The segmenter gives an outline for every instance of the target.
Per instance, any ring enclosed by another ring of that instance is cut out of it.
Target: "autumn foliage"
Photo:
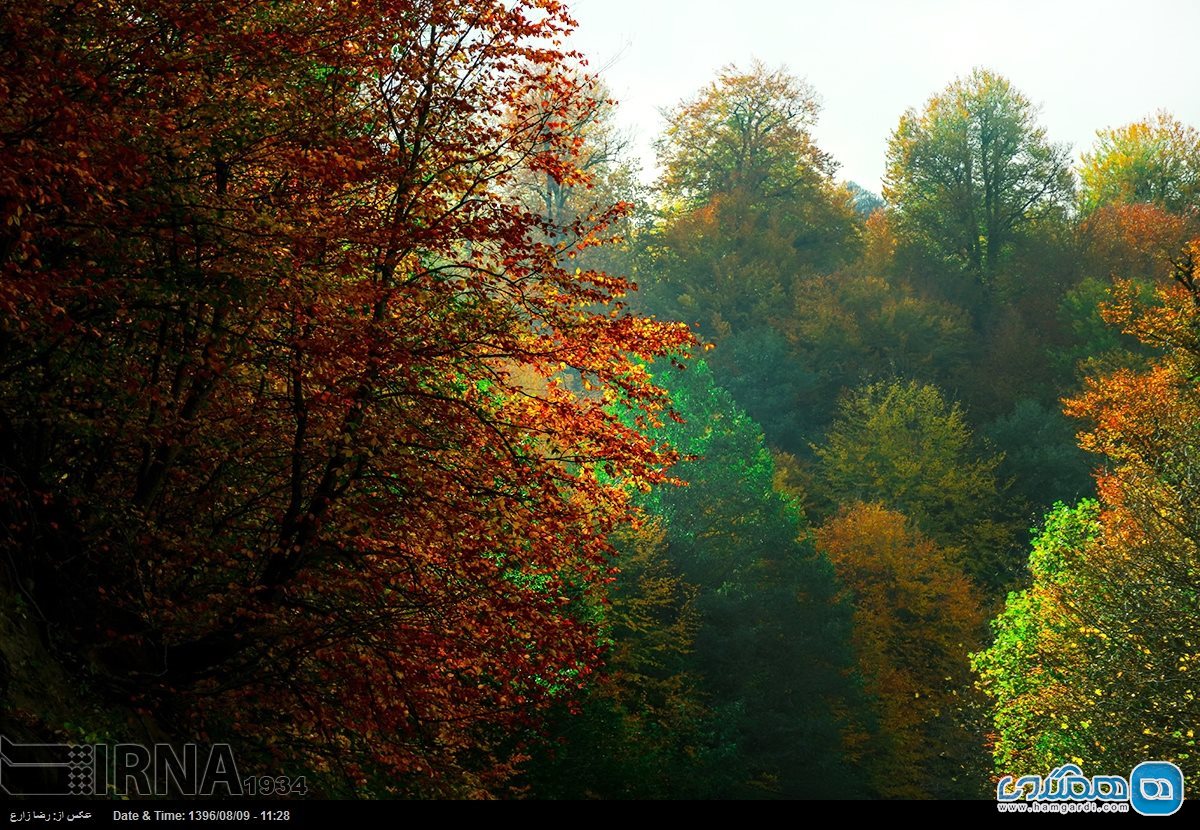
[[[1152,117],[1118,127],[1098,131],[1094,147],[1083,155],[1080,171],[1082,208],[1085,213],[1108,204],[1154,204],[1176,215],[1193,212],[1200,207],[1200,132],[1176,119],[1167,111],[1161,110]]]
[[[1118,203],[1101,207],[1090,214],[1081,226],[1081,234],[1086,243],[1088,266],[1096,277],[1116,276],[1123,279],[1159,279],[1170,272],[1172,261],[1189,239],[1199,231],[1195,216],[1171,213],[1152,203]]]
[[[818,544],[828,555],[853,602],[855,618],[853,643],[866,689],[877,701],[880,734],[859,747],[878,793],[885,797],[916,798],[952,794],[954,773],[937,767],[939,755],[967,763],[972,738],[962,727],[969,681],[966,655],[976,641],[984,617],[977,591],[949,552],[916,529],[904,515],[881,505],[859,503],[847,506],[815,532]]]
[[[731,65],[664,114],[655,183],[642,178],[605,83],[567,44],[575,22],[559,0],[6,0],[0,15],[0,729],[32,742],[232,743],[242,774],[305,775],[315,797],[783,798],[984,796],[988,749],[1002,772],[1042,774],[1069,760],[1102,774],[1158,757],[1196,776],[1197,559],[1200,542],[1200,136],[1168,113],[1102,133],[1074,170],[1029,97],[999,73],[976,68],[901,116],[888,144],[884,198],[839,177],[839,163],[816,139],[819,92],[784,66]],[[1003,607],[985,647],[984,612]]]
[[[608,532],[630,517],[628,487],[658,481],[666,456],[617,415],[656,410],[662,400],[632,356],[651,357],[688,344],[687,330],[628,314],[623,280],[574,267],[622,206],[555,227],[523,208],[511,185],[528,171],[582,187],[578,138],[563,126],[588,104],[560,39],[573,24],[557,0],[331,0],[326,3],[132,0],[101,4],[16,0],[0,13],[0,395],[0,544],[67,652],[88,665],[98,687],[149,712],[172,733],[237,735],[253,758],[279,757],[349,785],[418,793],[478,793],[506,775],[509,763],[494,752],[505,730],[586,677],[599,647],[592,622],[575,610],[608,572]],[[586,378],[598,394],[579,397],[563,385],[567,373]]]
[[[996,622],[994,646],[975,657],[983,688],[995,699],[996,755],[999,771],[1017,773],[1041,769],[1047,762],[1072,760],[1088,769],[1127,769],[1147,758],[1173,761],[1189,776],[1196,775],[1198,620],[1195,601],[1198,498],[1195,453],[1199,412],[1196,249],[1193,244],[1175,264],[1175,285],[1161,287],[1149,304],[1129,282],[1119,286],[1104,312],[1107,319],[1160,353],[1143,370],[1121,369],[1090,379],[1084,391],[1067,402],[1067,413],[1087,420],[1080,446],[1103,457],[1106,466],[1097,473],[1098,501],[1083,501],[1075,509],[1060,505],[1048,516],[1030,559],[1033,585],[1010,596],[1006,611]]]

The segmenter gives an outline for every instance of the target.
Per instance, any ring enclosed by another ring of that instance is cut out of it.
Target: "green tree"
[[[1084,643],[1099,638],[1102,632],[1067,611],[1070,600],[1104,588],[1077,566],[1081,552],[1093,542],[1099,531],[1097,502],[1085,499],[1073,508],[1058,502],[1046,516],[1042,528],[1035,536],[1029,561],[1033,587],[1010,594],[1004,611],[992,624],[994,639],[989,648],[972,656],[972,666],[980,676],[979,687],[993,699],[992,715],[997,737],[992,748],[997,771],[1003,774],[1043,774],[1061,764],[1093,759],[1096,750],[1103,752],[1091,731],[1099,726],[1093,706],[1105,693],[1096,683],[1110,684],[1113,677],[1093,682]],[[1110,769],[1106,759],[1097,769]]]
[[[1111,281],[1088,277],[1064,294],[1060,305],[1059,314],[1071,340],[1062,348],[1053,351],[1051,356],[1070,385],[1075,387],[1088,375],[1098,375],[1119,368],[1143,367],[1150,350],[1136,339],[1107,324],[1103,318],[1103,307],[1112,300],[1110,293],[1114,286]],[[1147,280],[1132,278],[1122,283],[1127,288],[1135,286],[1143,302],[1153,302],[1153,284]]]
[[[1057,501],[1074,501],[1094,490],[1087,456],[1076,446],[1073,426],[1060,412],[1027,397],[1019,401],[1011,412],[994,420],[982,432],[1004,455],[997,471],[1001,478],[1013,482],[1009,497],[1018,501],[1021,506],[1042,513]]]
[[[827,421],[821,417],[827,413],[822,404],[822,380],[809,362],[801,359],[788,339],[778,329],[765,325],[733,333],[709,359],[714,372],[719,375],[724,387],[762,429],[769,445],[793,452],[803,449],[824,431]]]
[[[862,712],[862,704],[851,678],[851,609],[842,599],[830,561],[813,548],[797,506],[774,488],[775,467],[758,428],[723,389],[716,386],[707,365],[698,361],[684,371],[666,370],[656,375],[685,423],[667,422],[653,433],[690,459],[675,470],[687,486],[656,488],[646,499],[648,509],[664,519],[669,555],[687,581],[698,586],[699,629],[696,638],[695,669],[724,732],[713,740],[732,743],[737,751],[727,764],[727,779],[708,796],[834,797],[861,794],[862,784],[847,766],[843,751],[843,733]]]
[[[991,281],[1012,246],[1029,224],[1049,213],[1062,210],[1073,194],[1073,180],[1066,147],[1048,142],[1044,129],[1037,124],[1037,109],[1002,76],[978,68],[930,99],[922,111],[908,110],[890,139],[884,197],[897,209],[908,232],[983,283]]]

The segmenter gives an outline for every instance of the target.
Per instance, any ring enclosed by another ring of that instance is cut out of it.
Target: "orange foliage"
[[[1190,450],[1198,439],[1193,425],[1200,423],[1200,398],[1195,387],[1200,370],[1200,332],[1195,323],[1200,302],[1196,281],[1200,274],[1200,242],[1190,243],[1174,266],[1175,284],[1158,287],[1153,304],[1141,302],[1135,283],[1119,281],[1112,291],[1113,300],[1102,307],[1103,318],[1148,345],[1165,352],[1144,371],[1122,369],[1086,380],[1084,392],[1064,402],[1066,414],[1090,421],[1092,428],[1079,434],[1080,447],[1108,458],[1110,469],[1097,477],[1107,541],[1117,550],[1132,551],[1157,539],[1161,546],[1190,546],[1167,516],[1191,515],[1192,479],[1195,472]]]
[[[1086,250],[1087,264],[1092,276],[1105,277],[1112,275],[1123,278],[1159,278],[1169,272],[1172,259],[1188,240],[1199,232],[1194,219],[1172,213],[1153,203],[1115,203],[1104,206],[1088,216],[1081,228]]]
[[[882,737],[866,764],[874,771],[879,792],[886,797],[925,797],[936,794],[936,777],[930,768],[941,753],[959,754],[956,743],[964,740],[955,723],[960,697],[968,687],[967,655],[978,639],[983,617],[976,591],[948,552],[911,526],[905,515],[876,504],[858,503],[843,509],[816,532],[818,543],[827,554],[855,604],[854,642],[859,667],[869,692],[877,699]]]

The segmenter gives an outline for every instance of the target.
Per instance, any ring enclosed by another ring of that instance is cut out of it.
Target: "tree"
[[[1188,777],[1200,771],[1196,759],[1197,685],[1198,631],[1196,550],[1200,540],[1200,496],[1195,455],[1200,419],[1200,343],[1197,338],[1197,250],[1194,246],[1177,262],[1176,285],[1160,287],[1152,304],[1142,303],[1137,286],[1124,285],[1105,311],[1106,318],[1161,353],[1144,369],[1119,369],[1089,380],[1084,391],[1067,402],[1066,414],[1087,419],[1091,428],[1080,435],[1081,448],[1102,455],[1106,466],[1097,475],[1098,499],[1070,508],[1059,505],[1050,513],[1030,555],[1031,588],[1011,595],[1005,611],[994,623],[995,643],[975,659],[982,687],[993,699],[997,739],[994,756],[1001,772],[1016,774],[1043,771],[1045,763],[1071,760],[1087,769],[1125,770],[1150,757],[1177,763]]]
[[[794,417],[802,417],[823,433],[834,415],[839,394],[872,378],[896,375],[944,384],[956,379],[964,368],[970,344],[968,317],[953,305],[922,296],[903,284],[895,284],[882,277],[850,268],[806,280],[794,290],[792,315],[781,324],[792,342],[795,363],[806,368],[815,378],[816,391],[798,405]]]
[[[851,195],[855,209],[864,220],[869,219],[876,211],[884,209],[886,204],[880,196],[873,192],[852,181],[847,181],[844,186]]]
[[[877,209],[866,218],[863,228],[863,249],[861,265],[866,272],[879,276],[889,276],[894,268],[896,251],[899,241],[896,234],[894,213],[884,209]]]
[[[658,375],[683,423],[668,420],[652,433],[678,450],[687,460],[674,470],[687,486],[654,488],[648,495],[645,507],[664,521],[669,556],[688,582],[698,587],[696,605],[699,615],[694,668],[721,732],[713,736],[716,751],[728,744],[722,779],[713,782],[709,797],[792,797],[860,794],[864,787],[844,758],[843,737],[863,715],[862,701],[850,676],[850,609],[841,597],[829,560],[813,548],[796,505],[774,488],[774,464],[762,441],[761,431],[714,381],[708,367],[698,360],[683,371],[666,368]]]
[[[821,380],[808,364],[798,356],[786,337],[775,328],[764,325],[732,334],[709,359],[715,374],[720,375],[724,387],[747,413],[763,430],[765,439],[770,446],[793,451],[802,450],[823,431],[826,422],[821,419],[825,413],[820,394]]]
[[[1001,458],[976,454],[963,410],[956,404],[948,404],[936,387],[909,380],[871,383],[848,393],[840,403],[838,415],[821,446],[815,447],[823,496],[827,505],[844,505],[862,501],[880,503],[911,518],[915,525],[942,545],[956,546],[969,573],[987,585],[1003,584],[1011,575],[1004,557],[1007,533],[997,523],[998,496],[995,472]]]
[[[647,291],[643,301],[656,313],[696,323],[699,331],[717,341],[776,320],[787,306],[791,286],[800,278],[835,268],[855,254],[853,209],[844,193],[832,200],[824,194],[772,207],[757,206],[746,190],[716,196],[707,205],[672,218],[663,226],[643,235],[640,243],[645,254],[634,272]]]
[[[612,411],[653,412],[662,401],[635,357],[651,358],[691,342],[685,328],[642,319],[624,309],[625,281],[565,264],[600,239],[619,209],[559,228],[535,217],[513,195],[514,179],[529,172],[580,182],[578,144],[561,117],[584,107],[560,43],[573,22],[554,0],[328,3],[151,0],[90,4],[17,1],[0,11],[0,81],[7,101],[0,123],[0,544],[59,639],[105,694],[156,716],[169,732],[238,740],[246,765],[324,773],[328,785],[417,794],[480,794],[500,785],[514,762],[500,748],[524,718],[583,684],[598,658],[597,626],[582,613],[608,576],[610,532],[632,516],[628,488],[661,481],[668,457]],[[598,391],[587,397],[565,388],[572,370]]]
[[[1073,193],[1073,179],[1065,147],[1047,142],[1044,128],[1037,126],[1037,109],[1003,77],[978,68],[965,78],[960,78],[927,102],[923,111],[908,110],[890,139],[884,196],[898,211],[907,231],[984,284],[993,279],[1006,254],[1029,223],[1064,208]]]
[[[857,217],[850,192],[832,182],[833,161],[815,145],[808,131],[818,112],[814,92],[783,69],[770,70],[757,63],[747,73],[730,66],[697,97],[667,111],[668,127],[656,144],[663,173],[657,186],[661,220],[642,236],[636,274],[646,290],[644,301],[655,313],[696,322],[705,336],[720,340],[739,330],[760,327],[775,316],[797,277],[834,268],[854,257],[858,249]]]
[[[1158,204],[1113,202],[1093,209],[1079,227],[1080,246],[1083,256],[1085,273],[1090,277],[1153,280],[1167,279],[1171,271],[1171,263],[1188,240],[1200,234],[1199,217],[1174,215]]]
[[[977,642],[984,617],[975,590],[950,552],[911,527],[904,515],[875,504],[857,503],[844,506],[815,532],[818,545],[830,558],[855,607],[854,643],[859,669],[879,708],[879,730],[868,755],[874,786],[882,797],[914,798],[976,795],[971,758],[979,746],[964,722],[969,715],[970,677],[967,654]]]
[[[816,93],[807,83],[789,74],[785,68],[771,69],[756,61],[747,72],[731,64],[722,69],[719,77],[694,98],[666,111],[667,128],[656,144],[663,173],[659,188],[693,206],[705,205],[715,196],[744,190],[766,200],[790,197],[798,190],[810,189],[833,174],[835,166],[831,158],[816,147],[809,132],[820,109]]]
[[[992,444],[1004,454],[997,472],[1002,478],[1013,482],[1009,498],[1026,504],[1039,516],[1057,501],[1075,501],[1092,491],[1092,484],[1088,459],[1076,445],[1073,425],[1058,411],[1027,398],[1019,401],[1011,412],[991,422],[983,431]]]
[[[1135,338],[1106,323],[1101,312],[1114,285],[1137,286],[1141,305],[1154,303],[1154,287],[1171,279],[1174,260],[1190,240],[1200,235],[1199,215],[1178,215],[1155,203],[1114,201],[1094,208],[1079,225],[1078,232],[1081,264],[1085,277],[1066,292],[1060,303],[1059,316],[1069,335],[1066,343],[1052,355],[1073,385],[1088,375],[1099,375],[1120,367],[1135,368],[1150,351]]]
[[[1033,542],[1029,564],[1034,586],[1009,595],[1004,612],[992,622],[994,638],[988,649],[972,656],[972,667],[980,675],[979,687],[993,699],[992,715],[996,736],[992,749],[997,772],[1003,775],[1041,774],[1066,762],[1085,763],[1101,745],[1091,730],[1101,725],[1092,706],[1106,693],[1092,679],[1086,652],[1079,644],[1100,635],[1090,620],[1063,613],[1074,598],[1103,588],[1074,564],[1082,551],[1096,539],[1098,506],[1094,500],[1083,500],[1073,508],[1059,502],[1047,515]],[[1110,760],[1102,757],[1102,763],[1089,769],[1110,769]],[[1112,677],[1098,683],[1112,684]]]
[[[696,588],[685,583],[667,557],[667,545],[661,521],[654,519],[637,529],[625,529],[615,534],[620,567],[603,606],[598,607],[606,650],[605,668],[581,699],[563,702],[545,721],[547,739],[531,747],[532,758],[524,776],[536,798],[703,798],[711,792],[711,781],[721,778],[720,765],[729,759],[714,755],[710,738],[715,726],[697,691],[698,678],[687,671],[699,621],[695,606]]]
[[[1098,131],[1094,148],[1082,156],[1080,203],[1085,215],[1108,204],[1152,204],[1172,213],[1181,214],[1200,208],[1200,131],[1181,122],[1165,111],[1159,111],[1155,116],[1117,128]]]
[[[1131,286],[1137,286],[1142,302],[1151,303],[1155,300],[1153,282],[1132,278],[1117,280],[1086,278],[1064,295],[1061,302],[1059,314],[1070,335],[1069,346],[1053,353],[1053,357],[1060,365],[1061,370],[1076,388],[1087,376],[1098,376],[1119,368],[1144,368],[1145,361],[1151,351],[1134,337],[1124,333],[1104,321],[1104,307],[1112,300],[1111,291],[1119,285],[1122,291],[1128,291]]]
[[[1046,286],[1040,303],[1006,302],[987,309],[984,320],[980,320],[967,364],[969,368],[955,379],[962,399],[970,403],[970,412],[979,423],[1006,415],[1021,399],[1030,398],[1052,402],[1058,392],[1055,383],[1058,379],[1047,356],[1048,351],[1065,339],[1057,329],[1060,320],[1054,302],[1048,302],[1055,293]]]
[[[565,72],[560,85],[542,87],[531,91],[530,105],[553,114],[556,140],[570,139],[576,176],[564,177],[553,170],[532,169],[515,176],[515,188],[524,203],[553,227],[564,228],[577,221],[588,221],[588,217],[607,212],[633,188],[634,173],[626,156],[630,139],[619,131],[614,122],[616,104],[605,85],[599,79],[576,68]],[[546,149],[550,149],[551,140],[547,138]]]

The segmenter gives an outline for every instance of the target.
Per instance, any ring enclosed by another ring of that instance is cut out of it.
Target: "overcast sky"
[[[587,55],[593,69],[601,68],[620,104],[619,123],[636,132],[636,147],[646,169],[653,172],[652,140],[663,127],[659,109],[691,96],[729,62],[747,66],[754,57],[774,67],[782,63],[817,89],[824,106],[815,132],[819,145],[841,163],[839,175],[879,193],[887,138],[905,109],[919,106],[956,77],[979,65],[1001,73],[1042,109],[1042,121],[1052,140],[1069,143],[1076,157],[1091,145],[1097,129],[1129,123],[1164,107],[1189,124],[1200,126],[1200,0],[993,0],[989,2],[929,0],[567,0],[580,26],[572,45]]]

